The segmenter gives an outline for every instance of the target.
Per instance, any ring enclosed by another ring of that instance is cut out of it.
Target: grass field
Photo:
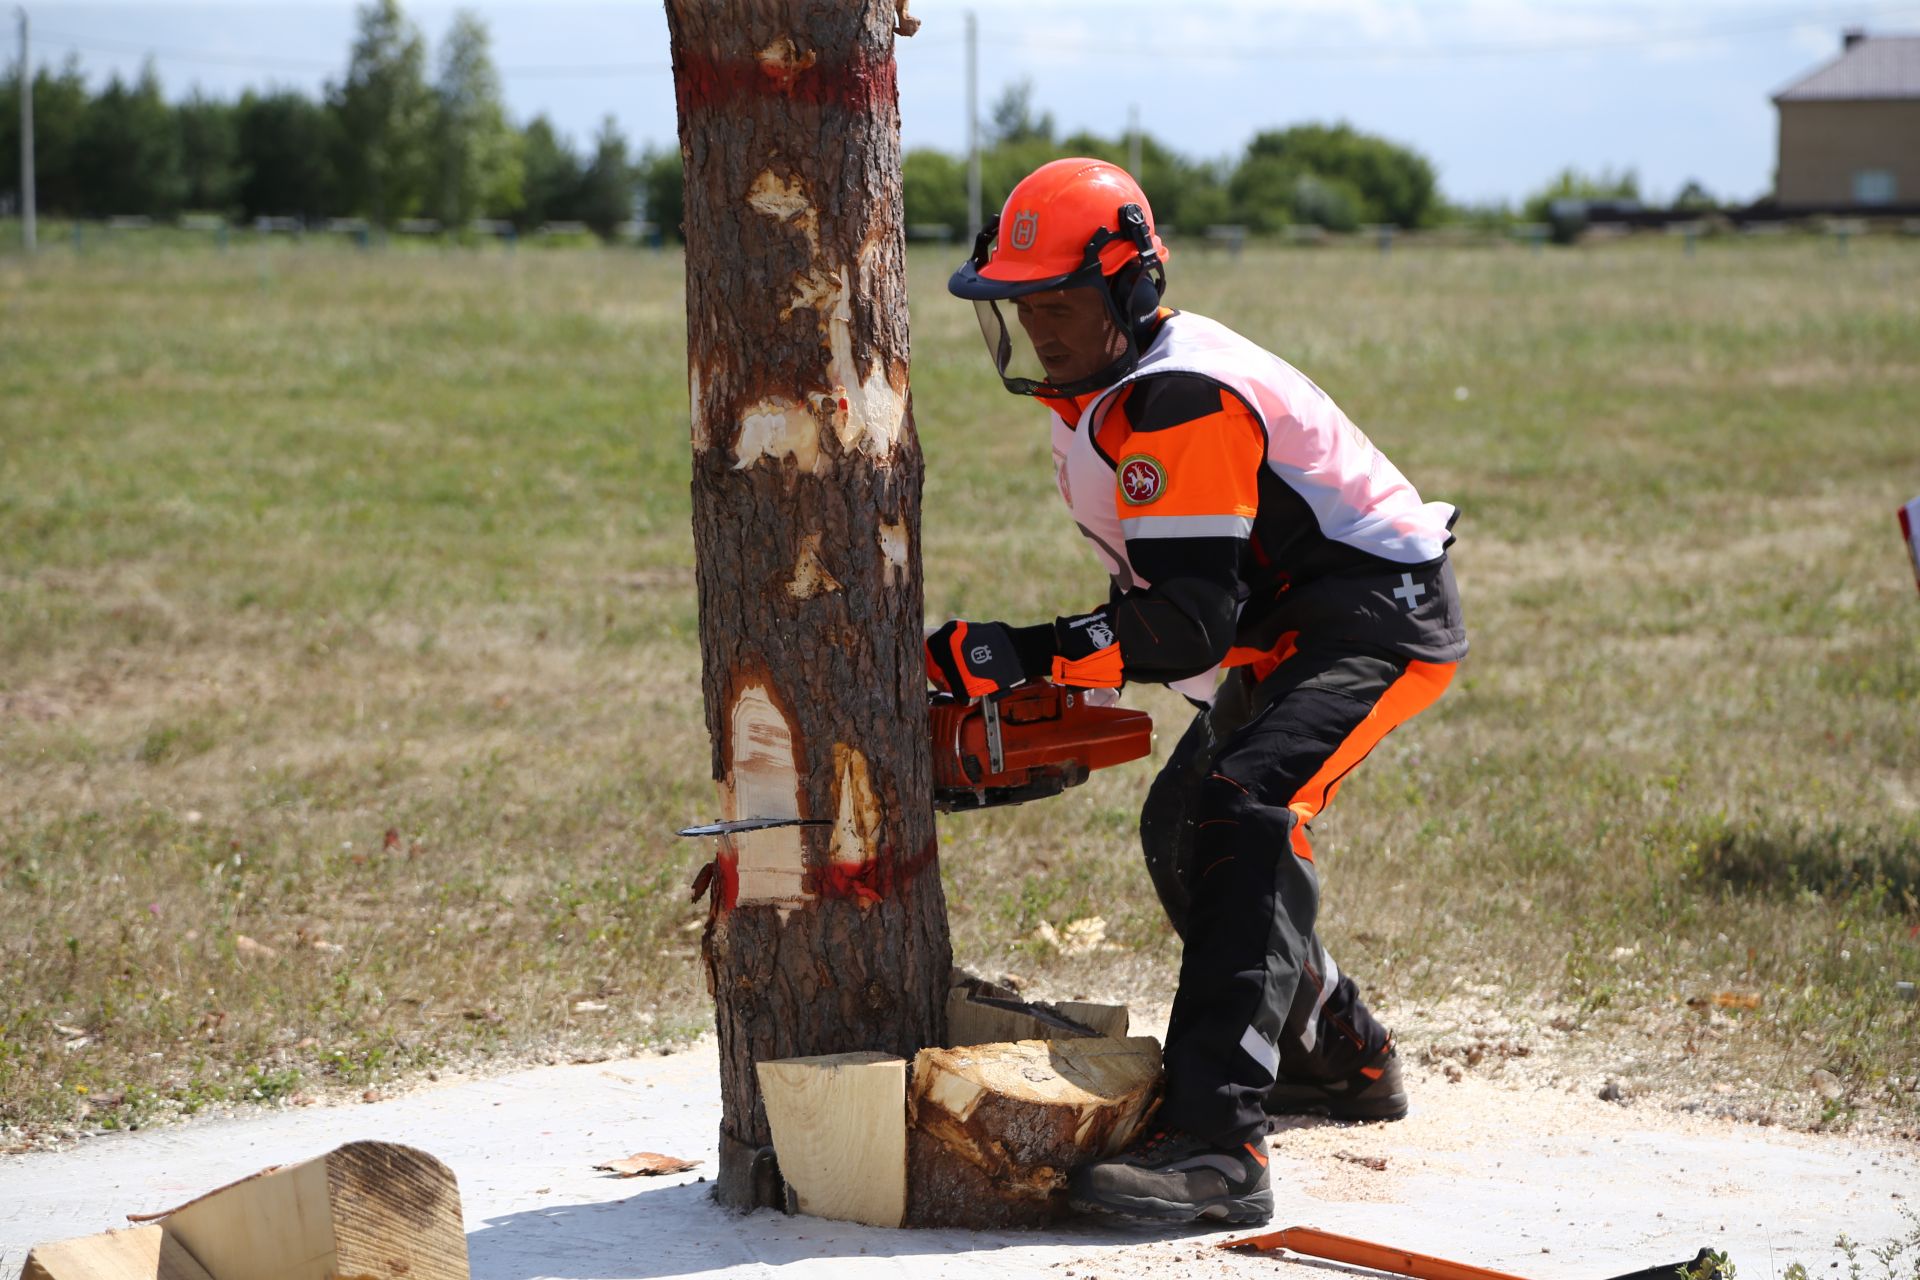
[[[696,1033],[709,1018],[687,885],[703,854],[670,831],[715,812],[701,717],[692,579],[680,259],[637,252],[360,254],[317,246],[154,251],[111,246],[0,259],[0,1150],[80,1127],[129,1126],[236,1100],[285,1100],[524,1056],[601,1054]],[[1317,826],[1330,945],[1392,1017],[1472,998],[1628,1061],[1628,1079],[1733,1082],[1741,1100],[1802,1096],[1816,1068],[1836,1076],[1813,1121],[1920,1110],[1920,1008],[1895,985],[1920,978],[1920,604],[1897,538],[1894,507],[1920,490],[1920,244],[1787,242],[1625,245],[1575,251],[1177,253],[1172,301],[1215,315],[1278,350],[1326,387],[1424,490],[1463,508],[1455,554],[1475,649],[1449,697],[1382,747]],[[914,255],[915,405],[929,467],[924,535],[930,614],[1035,620],[1103,599],[1105,585],[1053,498],[1044,421],[991,379],[969,311],[943,296],[944,257]],[[942,820],[943,861],[958,959],[1055,989],[1165,999],[1177,958],[1135,854],[1134,814],[1149,773],[1136,765],[1047,804]],[[1098,914],[1121,951],[1065,959],[1031,938],[1036,928]],[[1176,698],[1145,690],[1166,750],[1184,718]]]

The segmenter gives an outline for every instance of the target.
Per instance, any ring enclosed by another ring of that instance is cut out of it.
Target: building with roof
[[[1882,36],[1851,30],[1845,33],[1838,57],[1773,95],[1779,114],[1779,142],[1775,200],[1781,210],[1870,212],[1876,209],[1920,207],[1920,35]]]

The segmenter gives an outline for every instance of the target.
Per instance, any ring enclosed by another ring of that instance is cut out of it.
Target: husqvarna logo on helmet
[[[1030,210],[1023,210],[1015,215],[1009,233],[1009,246],[1016,251],[1025,251],[1031,249],[1037,241],[1038,225],[1038,215]]]

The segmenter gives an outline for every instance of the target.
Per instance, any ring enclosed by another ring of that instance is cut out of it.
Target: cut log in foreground
[[[793,1193],[800,1213],[885,1227],[900,1227],[906,1208],[906,1062],[902,1059],[872,1051],[758,1063],[758,1078],[782,1178]]]
[[[467,1280],[469,1272],[462,1212],[454,1175],[445,1165],[422,1151],[389,1143],[357,1142],[301,1164],[271,1168],[218,1189],[164,1214],[139,1216],[141,1228],[37,1246],[29,1256],[22,1280],[426,1280]]]
[[[1126,1006],[1075,1001],[1053,1003],[1024,1001],[1012,989],[955,970],[947,1001],[948,1048],[1026,1040],[1046,1040],[1092,1036],[1124,1038],[1129,1030],[1129,1014]]]
[[[390,1143],[356,1142],[301,1164],[270,1170],[219,1189],[167,1214],[158,1224],[205,1268],[212,1280],[248,1280],[269,1275],[284,1280],[328,1280],[339,1276],[362,1280],[467,1280],[469,1269],[459,1195],[452,1170],[425,1152]]]
[[[128,1229],[35,1246],[28,1256],[20,1280],[211,1280],[206,1271],[158,1225]]]
[[[1160,1050],[1153,1038],[1124,1038],[1130,1014],[1124,1005],[1025,1002],[1012,989],[954,971],[947,1009],[954,1047],[918,1053],[909,1087],[905,1060],[873,1051],[759,1062],[758,1079],[782,1179],[801,1213],[878,1225],[987,1227],[1043,1224],[1061,1215],[1066,1175],[1077,1165],[1117,1151],[1131,1139],[1159,1094]]]
[[[1121,1039],[1083,1038],[923,1050],[915,1060],[908,1116],[908,1225],[973,1227],[1040,1226],[1063,1215],[1066,1175],[1079,1164],[1118,1152],[1135,1136],[1157,1098],[1161,1071],[1159,1044],[1149,1036]]]

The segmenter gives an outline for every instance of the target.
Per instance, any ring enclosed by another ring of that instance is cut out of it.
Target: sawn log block
[[[469,1271],[462,1213],[454,1174],[443,1164],[423,1151],[384,1142],[355,1142],[305,1163],[270,1169],[207,1194],[160,1217],[156,1225],[198,1262],[211,1280],[333,1280],[467,1280]]]
[[[906,1204],[906,1064],[903,1059],[876,1052],[855,1052],[757,1063],[758,1078],[782,1178],[794,1194],[800,1213],[885,1227],[901,1226]]]
[[[1045,1225],[1063,1214],[1067,1173],[1083,1162],[1116,1153],[1132,1139],[1157,1100],[1161,1069],[1159,1043],[1151,1037],[1063,1039],[923,1050],[916,1056],[909,1102],[907,1223],[914,1226],[1004,1227]]]
[[[20,1280],[211,1280],[206,1271],[158,1225],[153,1225],[37,1245],[28,1254]]]

